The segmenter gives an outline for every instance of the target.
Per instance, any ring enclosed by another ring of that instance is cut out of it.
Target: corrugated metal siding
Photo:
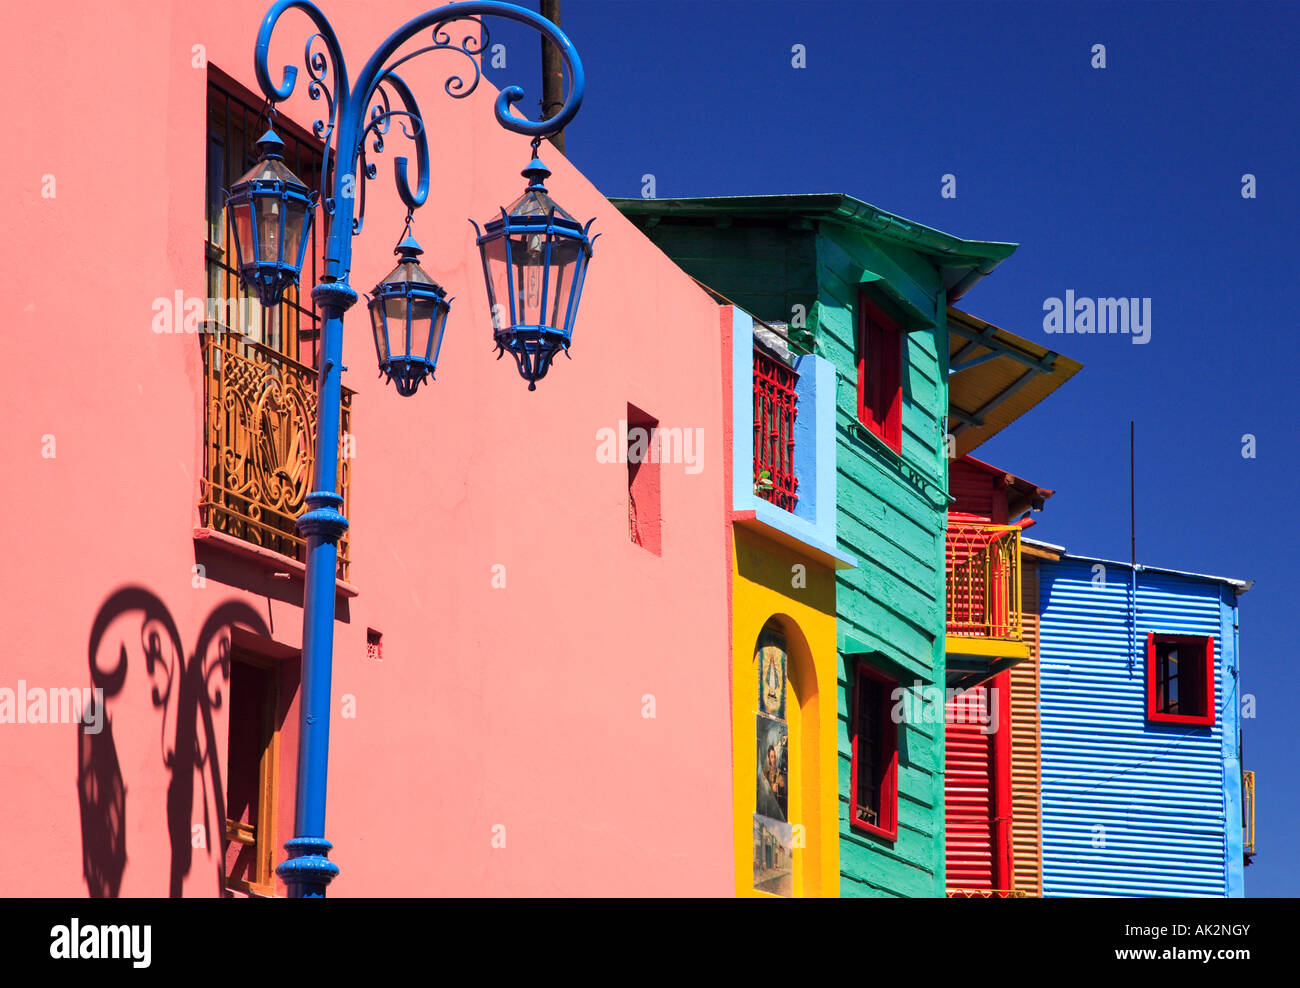
[[[1005,491],[996,482],[995,476],[986,470],[980,469],[963,459],[957,459],[949,467],[949,494],[956,499],[948,507],[950,519],[962,521],[981,521],[987,523],[1005,523],[1007,516]]]
[[[1218,583],[1140,571],[1137,580],[1136,636],[1129,625],[1129,570],[1111,566],[1095,584],[1093,564],[1068,560],[1040,563],[1040,599],[1043,887],[1048,896],[1160,895],[1165,896],[1220,896],[1226,892],[1224,845],[1225,824],[1221,710],[1212,729],[1147,724],[1145,710],[1145,637],[1150,631],[1215,636],[1216,709],[1222,705],[1221,608]]]
[[[982,732],[979,723],[958,723],[958,703],[950,699],[946,703],[947,722],[945,732],[945,778],[946,880],[949,889],[994,889],[994,757],[993,734]],[[969,692],[961,701],[963,719],[969,721],[973,712],[987,716],[986,687],[977,687],[973,704]]]
[[[1030,646],[1031,658],[1014,666],[1009,670],[1011,731],[1012,857],[1015,888],[1034,896],[1042,895],[1042,865],[1040,787],[1039,655],[1038,570],[1035,561],[1025,559],[1022,565],[1022,595],[1025,639]]]

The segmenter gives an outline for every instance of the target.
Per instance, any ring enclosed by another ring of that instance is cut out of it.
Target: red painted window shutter
[[[852,752],[850,778],[850,822],[853,829],[893,841],[897,838],[898,769],[897,724],[893,716],[894,702],[893,695],[897,682],[860,661],[855,676],[852,723]]]
[[[877,436],[896,452],[901,451],[901,405],[902,335],[897,324],[862,291],[859,295],[858,382],[859,419],[863,426]]]

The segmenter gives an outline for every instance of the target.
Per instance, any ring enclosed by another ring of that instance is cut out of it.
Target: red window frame
[[[851,829],[893,841],[897,839],[898,770],[898,726],[892,715],[894,704],[892,695],[898,681],[858,660],[854,685],[852,715],[852,747],[849,814]],[[877,824],[858,819],[859,749],[864,730],[874,731],[875,767],[878,790]],[[867,681],[879,686],[879,695],[874,706],[874,723],[864,725],[864,685]]]
[[[1216,719],[1216,690],[1214,652],[1214,637],[1168,634],[1149,632],[1147,639],[1147,718],[1148,722],[1195,726],[1212,726]],[[1178,680],[1178,704],[1181,710],[1176,713],[1163,710],[1162,684],[1159,669],[1161,646],[1172,646],[1180,649]],[[1182,712],[1190,707],[1194,707],[1194,713]],[[1198,659],[1197,649],[1202,653]],[[1186,678],[1190,672],[1193,678]]]
[[[797,501],[798,480],[794,473],[795,435],[794,430],[798,412],[796,388],[799,374],[776,358],[755,347],[753,353],[754,427],[754,480],[756,495],[792,513]],[[768,473],[765,484],[761,475],[764,470]]]
[[[860,423],[896,452],[901,452],[902,358],[902,334],[898,323],[869,298],[865,290],[860,290],[857,368],[858,376],[858,415]]]

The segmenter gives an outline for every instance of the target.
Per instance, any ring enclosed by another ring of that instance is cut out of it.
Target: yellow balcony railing
[[[201,522],[207,527],[296,559],[305,560],[305,542],[295,527],[314,478],[314,460],[317,429],[316,371],[266,346],[231,332],[206,336],[202,345],[205,376],[205,469],[199,502]],[[350,462],[347,456],[340,456],[339,477],[344,513],[348,511]],[[345,444],[350,433],[351,389],[342,388],[341,428]],[[347,580],[348,540],[345,534],[339,545],[338,578]]]
[[[1242,776],[1243,808],[1243,844],[1244,854],[1247,859],[1252,858],[1255,854],[1255,773],[1251,771],[1243,771]]]
[[[946,542],[946,581],[947,635],[1021,642],[1023,637],[1021,597],[1020,528],[1016,526],[950,522]]]
[[[1009,890],[993,889],[950,889],[946,889],[946,897],[953,898],[1005,898],[1028,897],[1026,891],[1013,889]]]

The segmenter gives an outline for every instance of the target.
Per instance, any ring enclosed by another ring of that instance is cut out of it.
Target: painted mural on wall
[[[758,710],[756,714],[756,796],[754,820],[754,889],[788,897],[792,895],[793,875],[792,841],[793,829],[788,820],[789,764],[786,710],[787,656],[783,637],[766,627],[760,635],[755,651],[758,675]]]
[[[786,715],[786,655],[783,644],[776,640],[776,636],[766,630],[760,637],[756,652],[756,658],[759,669],[759,694],[758,698],[759,712],[773,718],[784,720]]]
[[[788,821],[788,726],[786,722],[759,714],[757,718],[756,731],[758,743],[756,811],[761,815],[783,822]]]
[[[777,822],[756,814],[753,819],[754,849],[754,889],[785,897],[792,897],[793,862],[792,851],[793,828],[790,824]]]

